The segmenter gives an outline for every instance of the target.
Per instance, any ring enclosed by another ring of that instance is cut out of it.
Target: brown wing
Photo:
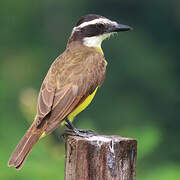
[[[54,104],[52,108],[51,115],[50,117],[48,126],[46,130],[46,133],[48,133],[52,131],[67,117],[69,113],[71,113],[74,109],[79,103],[84,96],[88,96],[88,90],[86,84],[76,83],[68,85],[70,87],[66,87],[64,90],[60,90],[60,95],[55,96],[54,100]],[[61,95],[62,94],[64,95]]]
[[[74,109],[79,103],[95,90],[96,87],[101,85],[104,79],[105,75],[105,62],[103,58],[98,52],[92,55],[88,55],[84,57],[83,62],[81,56],[77,53],[77,57],[73,54],[74,59],[68,59],[68,54],[66,54],[66,58],[63,58],[63,55],[58,59],[55,62],[51,67],[44,81],[39,95],[38,104],[37,125],[41,124],[42,120],[47,119],[48,123],[48,126],[45,133],[48,133],[55,129]]]

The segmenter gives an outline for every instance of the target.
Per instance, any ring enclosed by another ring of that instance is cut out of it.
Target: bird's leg
[[[65,124],[67,128],[72,130],[76,129],[74,125],[73,125],[71,121],[70,122],[67,118],[65,119],[66,123]]]
[[[67,118],[65,119],[66,123],[65,124],[68,129],[66,129],[65,134],[69,135],[78,136],[84,137],[89,136],[87,137],[95,135],[93,132],[94,131],[81,129],[74,128],[76,127],[72,124],[71,120],[70,122]]]

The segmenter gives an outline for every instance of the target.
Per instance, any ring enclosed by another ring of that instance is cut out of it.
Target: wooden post
[[[66,136],[66,159],[65,176],[64,180],[135,180],[136,159],[137,147],[137,142],[135,139],[127,138],[116,136],[112,136],[96,135],[88,138],[84,137],[74,136]]]

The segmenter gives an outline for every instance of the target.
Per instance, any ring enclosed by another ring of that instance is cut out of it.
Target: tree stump
[[[65,176],[64,180],[135,180],[136,159],[137,149],[137,141],[134,139],[117,136],[112,136],[96,135],[91,137],[67,136],[65,137],[66,141],[66,157]]]

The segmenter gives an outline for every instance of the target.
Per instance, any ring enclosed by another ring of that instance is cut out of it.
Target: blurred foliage
[[[134,27],[134,31],[120,34],[103,43],[103,47],[108,64],[106,81],[98,92],[95,99],[89,107],[76,118],[75,125],[79,128],[93,129],[104,134],[114,134],[137,138],[138,144],[137,180],[159,180],[180,179],[180,156],[179,129],[180,123],[179,119],[180,97],[180,64],[179,60],[180,56],[179,50],[180,12],[180,1],[176,0],[172,1],[168,0],[134,1],[128,0],[124,1],[112,0],[93,1],[87,0],[71,1],[73,0],[21,1],[1,0],[0,5],[0,115],[1,124],[0,127],[0,179],[13,180],[36,179],[40,180],[59,179],[63,179],[64,173],[64,142],[60,135],[60,129],[49,136],[40,140],[31,153],[22,170],[18,172],[13,168],[7,168],[7,162],[10,154],[33,120],[36,112],[36,100],[41,83],[50,65],[57,56],[64,51],[68,37],[74,25],[81,16],[89,13],[93,13],[103,15],[124,24]]]

